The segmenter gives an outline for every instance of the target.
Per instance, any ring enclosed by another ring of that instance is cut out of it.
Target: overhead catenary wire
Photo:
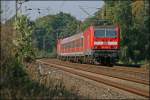
[[[41,11],[43,10],[44,12],[44,10],[48,12],[49,15],[49,13],[51,8],[50,7],[44,8],[29,8],[25,7],[25,11],[33,11],[33,10],[38,12],[40,18]],[[50,9],[49,10],[49,8],[50,8]]]
[[[79,7],[85,14],[89,16],[87,18],[92,18],[93,16],[87,10],[83,9],[86,8],[86,9],[88,8],[88,9],[91,9],[92,8],[92,9],[99,9],[99,10],[102,10],[102,8],[97,8],[97,7],[88,7],[88,6],[81,6],[79,5]],[[106,16],[106,7],[104,8],[105,10],[104,10],[104,15],[105,15],[104,17],[104,19],[93,19],[91,20],[92,22],[96,22],[97,23],[98,22],[98,23],[103,23],[105,24],[111,20],[106,19],[105,16]],[[83,8],[83,7],[85,7]]]
[[[88,9],[100,9],[102,8],[93,7],[85,6],[81,6]]]
[[[79,5],[79,7],[83,12],[89,16],[92,16],[87,12],[89,11],[86,11],[83,7]]]

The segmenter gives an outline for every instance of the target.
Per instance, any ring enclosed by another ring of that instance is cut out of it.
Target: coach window
[[[63,49],[63,45],[61,45],[61,49]]]
[[[66,50],[68,47],[68,43],[66,43]]]
[[[71,43],[71,48],[73,48],[73,40]]]
[[[69,48],[69,43],[67,43],[67,48]]]
[[[67,43],[65,43],[65,50],[67,47]]]
[[[74,47],[77,47],[77,40],[74,40]]]
[[[71,48],[72,43],[70,41],[69,44],[69,48]]]
[[[79,47],[80,43],[79,39],[78,39],[74,42],[76,42],[76,47]]]
[[[72,41],[72,48],[76,47],[75,46],[75,41]]]
[[[82,46],[81,45],[81,39],[77,40],[79,41],[78,47]]]
[[[83,45],[83,38],[81,38],[80,41],[80,47],[84,46]]]
[[[78,40],[79,39],[75,40],[75,45],[76,43],[75,47],[78,47],[79,43]]]
[[[70,42],[69,42],[67,47],[70,48]]]
[[[77,40],[79,41],[78,47],[81,47],[81,39]]]
[[[78,47],[82,46],[81,45],[81,39],[78,39]]]
[[[67,43],[67,48],[69,48],[69,43]]]
[[[71,49],[73,44],[73,43],[71,41],[70,46]]]
[[[79,47],[81,47],[81,39],[79,39]]]
[[[66,48],[66,44],[64,44],[64,48]]]
[[[78,47],[78,43],[79,44],[77,39],[76,41],[75,39],[75,47]]]
[[[68,48],[70,48],[70,41],[68,44]]]
[[[72,44],[73,47],[72,48],[76,47],[75,46],[75,41],[73,41],[73,46]]]
[[[79,47],[80,46],[80,42],[78,38],[76,41],[77,45],[76,47]]]
[[[79,42],[80,40],[80,44],[79,47],[81,47],[82,43],[80,38]]]
[[[64,44],[66,45],[65,48],[68,48],[68,43]]]
[[[65,50],[67,47],[67,42],[65,45]]]
[[[63,48],[65,48],[65,44],[63,44]]]
[[[66,48],[66,44],[64,44],[64,48]]]
[[[64,44],[62,44],[62,52],[64,52]]]
[[[73,41],[73,49],[75,46],[75,41]]]
[[[73,48],[77,47],[76,46],[76,41],[74,39],[73,44]]]
[[[64,44],[66,45],[65,47],[67,50],[68,46],[68,43]]]

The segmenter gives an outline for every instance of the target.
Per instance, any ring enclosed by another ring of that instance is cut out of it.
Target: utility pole
[[[18,11],[21,7],[23,3],[28,1],[30,0],[23,0],[25,1],[21,0],[23,1],[19,0],[15,0],[15,6],[16,12],[15,16],[17,20],[18,12]],[[18,4],[20,4],[19,8],[18,5]]]
[[[16,9],[15,14],[16,20],[17,18],[18,8],[17,3],[18,5],[18,0],[15,0],[15,11]]]

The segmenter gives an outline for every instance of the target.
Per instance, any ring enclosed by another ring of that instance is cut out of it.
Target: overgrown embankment
[[[14,29],[13,25],[9,23],[3,24],[2,23],[1,32],[1,44],[0,49],[1,57],[0,64],[1,62],[0,73],[0,99],[3,100],[7,100],[9,99],[14,100],[19,99],[17,100],[24,99],[57,99],[62,98],[66,99],[68,98],[75,99],[79,98],[76,96],[70,91],[66,91],[62,82],[60,81],[57,82],[52,80],[49,83],[49,87],[45,86],[45,85],[40,83],[40,79],[41,77],[39,76],[37,71],[35,71],[36,77],[37,75],[36,80],[31,76],[27,70],[26,65],[27,64],[23,62],[29,62],[34,61],[34,56],[33,52],[34,50],[32,46],[31,35],[32,31],[29,20],[25,17],[21,15],[20,20],[18,17],[17,30],[14,30]]]
[[[74,95],[71,91],[67,91],[64,86],[61,80],[54,80],[51,78],[50,78],[48,83],[46,87],[43,83],[45,81],[41,80],[44,78],[39,75],[38,70],[35,69],[34,66],[33,67],[32,70],[26,70],[28,69],[33,66],[31,66],[30,66],[27,68],[16,60],[15,58],[10,57],[6,59],[0,64],[2,65],[1,69],[1,73],[0,78],[1,79],[0,84],[1,94],[0,98],[1,100],[10,99],[46,99],[65,98],[77,99],[78,97]]]

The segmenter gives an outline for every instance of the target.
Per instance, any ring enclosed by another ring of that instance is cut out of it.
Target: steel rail
[[[122,77],[114,75],[112,75],[109,73],[107,71],[107,74],[105,70],[105,72],[103,71],[96,72],[92,70],[88,69],[81,68],[77,67],[79,68],[72,67],[72,66],[61,63],[61,64],[58,65],[60,65],[72,68],[81,70],[94,73],[103,75],[111,77],[120,79],[134,82],[142,84],[149,85],[149,81],[142,80],[137,78],[129,77]],[[52,63],[59,64],[54,62]],[[72,63],[71,62],[71,64],[72,64]]]
[[[128,91],[128,92],[136,94],[142,96],[149,98],[149,92],[147,91],[142,90],[135,88],[125,85],[114,82],[106,79],[100,78],[96,76],[95,76],[85,73],[78,72],[81,71],[76,69],[66,67],[61,65],[53,64],[46,62],[38,60],[37,61],[37,62],[42,63],[46,65],[51,65],[49,66],[54,67],[70,73],[84,77],[104,84],[114,87],[115,87],[122,90]]]
[[[115,70],[127,72],[130,72],[143,74],[149,74],[149,72],[143,72],[143,70],[138,70],[133,68],[131,69],[123,68],[119,68],[121,66],[115,66],[118,67],[117,69],[115,68],[112,69]]]

